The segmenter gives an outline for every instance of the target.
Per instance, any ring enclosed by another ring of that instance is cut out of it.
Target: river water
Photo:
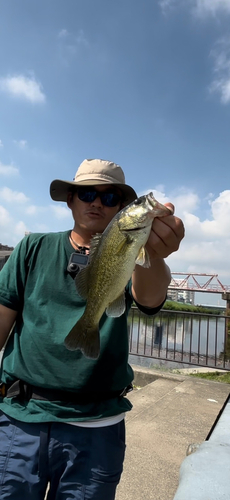
[[[162,312],[158,315],[152,318],[147,317],[139,314],[137,310],[133,309],[129,317],[130,354],[177,359],[180,361],[189,361],[193,360],[198,363],[201,361],[202,365],[216,365],[219,359],[222,364],[222,354],[225,348],[225,327],[226,321],[225,317],[220,316],[191,314],[187,313],[181,314],[170,312]]]

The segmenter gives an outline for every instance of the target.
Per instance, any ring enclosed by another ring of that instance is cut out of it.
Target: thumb
[[[174,205],[171,203],[165,203],[165,205],[172,213],[173,216],[175,208]]]

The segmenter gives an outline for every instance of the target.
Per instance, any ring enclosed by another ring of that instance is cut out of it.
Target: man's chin
[[[103,220],[94,219],[93,221],[91,218],[91,220],[87,222],[84,226],[84,228],[85,230],[90,232],[92,235],[97,233],[101,233],[105,230],[106,226],[107,226]]]

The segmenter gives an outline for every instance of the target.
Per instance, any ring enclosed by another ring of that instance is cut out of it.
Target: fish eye
[[[139,198],[135,200],[134,203],[136,205],[140,205],[142,202],[141,198]]]

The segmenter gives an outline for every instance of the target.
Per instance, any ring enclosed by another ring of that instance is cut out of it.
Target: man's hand
[[[167,257],[172,253],[178,250],[180,243],[184,236],[185,232],[182,220],[174,215],[174,206],[170,203],[164,204],[171,210],[172,214],[164,217],[155,218],[153,222],[149,238],[146,244],[146,249],[149,255],[151,264],[151,268],[144,268],[136,264],[132,277],[132,292],[134,299],[138,303],[144,306],[151,307],[157,307],[165,300],[167,289],[171,280],[171,274],[169,269],[164,260]]]
[[[149,238],[146,244],[146,248],[151,258],[166,258],[172,253],[178,250],[181,241],[184,237],[185,232],[183,223],[181,219],[173,215],[174,213],[174,206],[170,203],[164,204],[172,211],[172,215],[156,218],[153,221],[151,230]]]

